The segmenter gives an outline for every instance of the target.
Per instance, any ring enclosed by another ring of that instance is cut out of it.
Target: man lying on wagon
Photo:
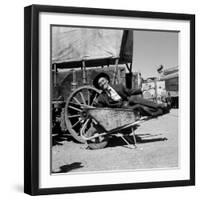
[[[141,116],[145,116],[156,117],[164,114],[169,113],[169,106],[165,103],[158,104],[152,101],[151,101],[138,96],[142,94],[142,89],[135,89],[137,90],[127,88],[123,85],[122,84],[112,85],[110,83],[110,78],[108,74],[104,73],[99,73],[95,78],[93,82],[93,84],[97,89],[102,90],[102,92],[99,96],[98,98],[95,106],[100,107],[121,108],[133,108],[134,111],[139,112]]]

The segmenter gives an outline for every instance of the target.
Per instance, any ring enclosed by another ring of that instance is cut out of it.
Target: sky
[[[174,32],[154,31],[143,31],[135,30],[134,33],[133,59],[133,71],[137,71],[141,72],[143,78],[151,77],[153,76],[157,76],[157,67],[162,64],[166,70],[166,68],[168,68],[178,66],[178,32]]]

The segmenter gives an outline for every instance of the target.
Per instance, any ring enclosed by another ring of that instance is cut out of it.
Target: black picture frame
[[[75,7],[49,6],[45,5],[32,5],[24,8],[24,92],[25,90],[24,97],[24,192],[31,195],[39,195],[54,194],[67,193],[90,192],[100,191],[123,190],[132,189],[155,188],[181,186],[195,185],[195,15],[189,14],[164,13],[158,12],[145,12],[141,11],[119,10]],[[167,181],[155,182],[135,183],[99,185],[73,187],[39,188],[39,83],[39,15],[41,12],[56,13],[67,13],[86,14],[104,16],[116,17],[118,16],[130,18],[136,17],[143,18],[178,20],[184,20],[189,21],[190,25],[190,50],[189,48],[190,56],[190,153],[190,178],[187,180]]]

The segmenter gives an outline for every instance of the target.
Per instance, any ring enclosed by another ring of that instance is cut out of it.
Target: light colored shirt
[[[109,86],[107,90],[107,93],[110,98],[114,101],[120,101],[121,99],[121,98],[115,90],[110,86]]]

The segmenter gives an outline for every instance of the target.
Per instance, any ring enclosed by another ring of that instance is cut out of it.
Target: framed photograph
[[[185,14],[87,8],[38,5],[25,6],[24,29],[25,43],[24,47],[25,79],[24,83],[25,91],[24,148],[24,192],[33,195],[86,192],[150,188],[195,185],[195,16],[191,14]]]

